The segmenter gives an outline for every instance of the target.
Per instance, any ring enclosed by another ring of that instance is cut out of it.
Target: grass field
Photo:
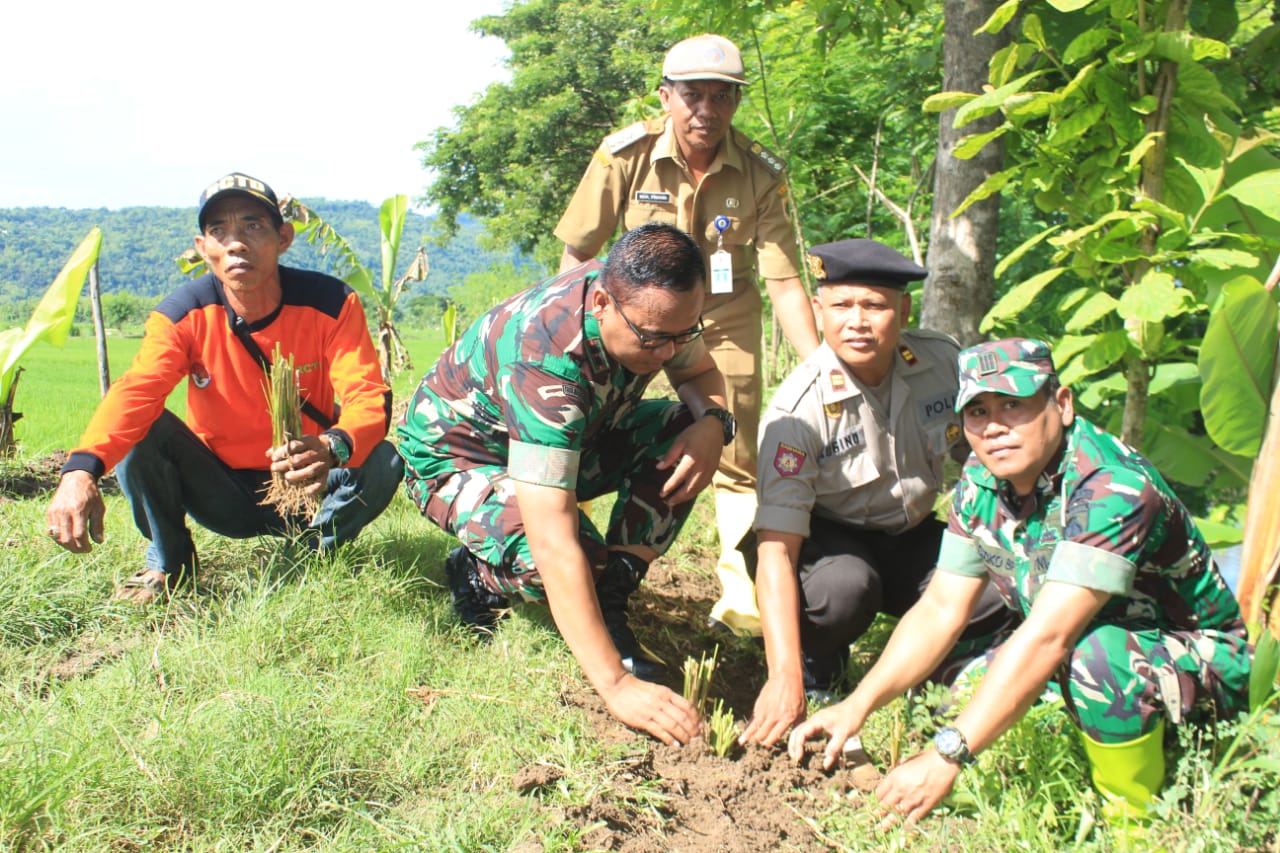
[[[450,544],[401,495],[355,544],[329,560],[294,552],[277,540],[222,541],[195,529],[202,575],[166,606],[144,611],[108,602],[114,585],[139,567],[143,543],[120,496],[108,497],[107,542],[80,558],[59,550],[43,536],[45,496],[0,502],[0,849],[79,851],[571,851],[592,849],[603,819],[587,825],[572,817],[608,795],[645,745],[601,734],[585,713],[562,697],[584,687],[582,675],[541,608],[519,607],[488,646],[478,648],[456,627],[439,567]],[[779,837],[775,845],[724,850],[1109,850],[1280,851],[1280,721],[1273,709],[1222,731],[1216,754],[1195,744],[1172,770],[1170,788],[1143,839],[1127,844],[1086,819],[1091,796],[1075,746],[1054,711],[1036,712],[968,770],[950,817],[927,821],[917,833],[877,833],[866,809],[817,789],[793,809],[818,841]],[[91,342],[74,338],[63,351],[40,345],[31,354],[18,393],[20,457],[29,460],[72,445],[98,397]],[[920,743],[928,726],[925,696],[873,716],[866,740],[882,765],[904,743]],[[679,799],[643,781],[628,798],[610,802],[617,824],[674,821]],[[671,555],[681,570],[705,572],[710,511],[701,502],[695,524]],[[441,347],[439,338],[409,335],[417,369],[395,383],[401,400]],[[530,789],[512,783],[528,767],[554,768],[553,782]],[[664,845],[661,830],[611,850],[706,849]],[[121,372],[138,341],[112,341],[113,373]]]

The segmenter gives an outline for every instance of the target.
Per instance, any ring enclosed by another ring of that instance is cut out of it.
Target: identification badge
[[[729,253],[723,250],[718,250],[710,256],[711,288],[711,294],[728,294],[733,292],[733,278],[732,259]]]

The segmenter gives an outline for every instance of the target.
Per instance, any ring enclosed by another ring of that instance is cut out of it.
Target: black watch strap
[[[723,445],[728,446],[734,441],[737,431],[737,421],[733,414],[721,407],[710,407],[703,411],[703,417],[711,416],[717,418],[721,423],[723,435]]]

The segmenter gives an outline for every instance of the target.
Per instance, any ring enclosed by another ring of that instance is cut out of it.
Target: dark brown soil
[[[584,849],[649,853],[676,851],[687,853],[830,850],[805,819],[830,808],[833,798],[859,800],[876,786],[881,775],[862,752],[851,753],[848,764],[825,773],[815,759],[820,745],[814,744],[799,766],[792,763],[781,744],[772,749],[735,747],[726,758],[715,755],[701,739],[682,748],[669,747],[623,726],[610,715],[599,698],[587,688],[573,688],[561,700],[585,711],[598,738],[621,747],[625,757],[617,764],[611,785],[585,805],[557,811],[558,816],[585,830]],[[719,645],[719,663],[712,685],[711,697],[725,700],[741,726],[749,715],[765,673],[763,652],[756,640],[727,637],[705,627],[708,612],[719,592],[716,581],[699,573],[676,571],[667,560],[657,560],[632,605],[633,623],[646,646],[663,658],[674,673],[668,686],[680,691],[679,672],[686,657],[700,657]],[[543,788],[553,788],[563,775],[559,768],[534,764],[518,773],[513,784],[523,794],[534,796]]]
[[[68,455],[63,451],[56,451],[52,454],[37,460],[24,462],[0,461],[0,502],[33,498],[52,493],[58,485],[61,469]],[[98,488],[105,493],[119,491],[114,476],[101,478]]]

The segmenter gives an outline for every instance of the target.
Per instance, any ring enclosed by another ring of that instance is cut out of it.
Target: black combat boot
[[[459,547],[451,551],[445,562],[445,572],[455,611],[462,622],[466,625],[481,639],[489,639],[501,615],[495,612],[509,607],[507,599],[491,590],[485,585],[478,572],[475,559],[465,547]]]
[[[829,651],[816,654],[802,653],[802,664],[803,680],[806,696],[812,701],[829,702],[837,700],[836,689],[840,684],[848,663],[849,653],[847,648],[843,650]]]
[[[660,681],[666,676],[666,668],[661,662],[645,651],[628,624],[627,609],[629,597],[638,587],[648,570],[648,565],[635,555],[619,551],[610,552],[606,566],[596,582],[596,591],[606,628],[621,657],[625,669],[637,678],[648,681]]]

